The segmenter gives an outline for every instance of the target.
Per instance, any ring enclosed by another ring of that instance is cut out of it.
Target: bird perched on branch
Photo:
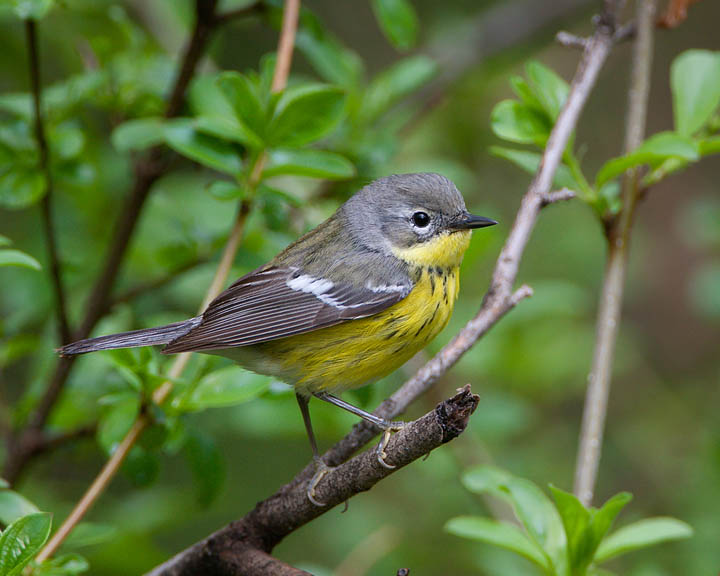
[[[334,394],[370,383],[394,371],[424,347],[447,325],[459,290],[459,266],[470,241],[471,230],[494,225],[496,221],[468,213],[460,193],[451,181],[436,173],[394,175],[368,184],[340,207],[334,215],[281,252],[272,261],[239,279],[207,306],[200,316],[165,326],[87,339],[64,346],[59,352],[66,356],[111,349],[165,344],[162,353],[200,352],[228,357],[246,369],[278,378],[294,386],[316,463],[316,473],[308,488],[308,497],[314,504],[322,505],[314,496],[316,486],[329,469],[319,456],[308,409],[309,399],[314,396],[356,414],[386,431],[378,448],[378,459],[385,467],[384,450],[391,432],[400,429],[404,423],[387,421],[347,403]]]

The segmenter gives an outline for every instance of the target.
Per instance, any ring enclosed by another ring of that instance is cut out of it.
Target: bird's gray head
[[[451,181],[443,176],[433,173],[416,173],[395,175],[379,179],[366,186],[346,202],[341,211],[354,237],[370,248],[394,252],[405,250],[448,234],[497,224],[494,220],[468,214],[462,195]]]

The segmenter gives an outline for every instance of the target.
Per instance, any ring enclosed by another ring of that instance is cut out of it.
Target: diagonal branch
[[[66,302],[62,280],[61,268],[55,228],[52,216],[53,188],[49,150],[45,134],[42,106],[42,96],[36,22],[29,18],[25,23],[26,37],[29,54],[29,65],[31,88],[33,98],[34,130],[39,152],[39,168],[43,175],[45,182],[45,194],[41,203],[42,220],[45,232],[46,245],[50,264],[50,273],[54,292],[60,344],[70,343],[71,335],[66,308]]]
[[[599,464],[609,395],[614,352],[620,319],[631,232],[637,203],[641,195],[639,172],[635,169],[625,174],[622,185],[623,191],[623,209],[617,218],[608,224],[606,230],[608,245],[606,268],[598,312],[596,342],[585,402],[575,475],[575,495],[587,506],[591,505]],[[657,0],[637,0],[637,38],[635,42],[629,96],[624,152],[629,153],[640,145],[644,137],[650,86],[651,67],[653,54],[653,30]]]
[[[587,41],[566,101],[552,131],[538,171],[522,201],[513,226],[496,263],[489,290],[477,315],[467,323],[460,333],[398,390],[378,407],[374,414],[386,419],[393,419],[403,412],[416,398],[427,390],[509,311],[521,300],[531,294],[531,290],[525,286],[513,291],[523,253],[542,207],[547,204],[554,176],[569,140],[577,124],[579,117],[613,45],[616,26],[616,15],[621,7],[616,3],[606,2],[613,5],[598,18],[595,34]],[[353,430],[324,455],[325,462],[332,465],[342,462],[372,439],[378,432],[377,428],[363,420],[354,426]]]
[[[318,488],[318,497],[328,504],[322,508],[314,505],[307,498],[307,482],[312,474],[300,474],[270,497],[260,503],[244,517],[189,548],[150,572],[147,576],[188,576],[198,574],[209,576],[228,576],[238,574],[257,576],[268,574],[280,576],[293,576],[307,573],[288,566],[269,556],[270,552],[284,537],[323,514],[328,510],[371,488],[380,481],[459,435],[464,431],[479,401],[467,385],[453,397],[441,403],[431,412],[412,422],[392,437],[387,447],[387,461],[396,467],[391,470],[380,465],[374,450],[366,451],[331,471]]]

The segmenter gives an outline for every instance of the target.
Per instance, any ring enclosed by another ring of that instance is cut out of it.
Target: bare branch
[[[544,207],[554,203],[567,201],[575,198],[576,194],[574,191],[567,188],[563,188],[558,190],[550,192],[543,197],[543,201],[542,206]]]
[[[556,41],[560,44],[566,47],[582,49],[583,51],[586,47],[588,42],[587,38],[575,35],[566,31],[561,31],[556,34]]]
[[[620,319],[625,277],[633,219],[640,192],[638,171],[630,170],[623,179],[623,208],[619,216],[607,229],[608,241],[607,263],[598,314],[596,342],[585,402],[575,475],[575,494],[587,507],[592,502],[601,452],[615,346]],[[626,127],[625,152],[629,153],[640,145],[644,137],[650,86],[650,78],[653,53],[653,36],[656,0],[637,0],[637,37],[634,50]]]
[[[61,268],[55,228],[52,216],[53,184],[50,162],[49,148],[46,140],[42,106],[42,96],[36,22],[29,18],[25,23],[26,37],[29,55],[29,68],[32,94],[33,98],[34,130],[39,152],[39,169],[45,179],[45,194],[41,202],[41,210],[50,267],[50,272],[54,294],[60,344],[70,343],[71,337],[70,327],[67,316],[66,303],[62,281]]]
[[[316,506],[307,499],[307,482],[313,473],[301,473],[274,494],[260,503],[245,516],[177,555],[169,561],[150,572],[148,576],[187,576],[197,574],[212,576],[243,574],[245,576],[305,574],[295,569],[282,570],[274,566],[270,572],[256,563],[257,553],[269,553],[284,537],[332,508],[369,489],[386,477],[456,437],[465,430],[470,416],[477,406],[479,398],[471,392],[468,384],[453,397],[441,403],[432,411],[407,426],[391,438],[386,450],[388,462],[396,467],[391,470],[380,465],[373,449],[364,452],[330,472],[317,487],[318,497],[328,504],[322,508]]]

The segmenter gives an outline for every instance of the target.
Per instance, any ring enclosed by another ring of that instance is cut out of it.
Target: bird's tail
[[[62,356],[70,356],[103,350],[138,347],[167,344],[185,334],[202,322],[200,316],[187,320],[159,327],[132,331],[81,340],[64,346],[57,351]]]

